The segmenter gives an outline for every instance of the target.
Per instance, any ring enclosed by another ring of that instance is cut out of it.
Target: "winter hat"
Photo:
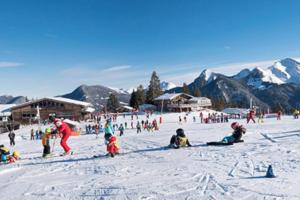
[[[240,126],[238,122],[234,122],[231,124],[231,128],[234,129],[235,129]]]

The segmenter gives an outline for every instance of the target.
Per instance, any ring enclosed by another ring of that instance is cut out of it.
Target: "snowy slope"
[[[245,125],[248,131],[244,137],[245,142],[225,147],[206,146],[205,142],[218,140],[232,132],[228,124],[200,124],[197,116],[197,123],[192,123],[192,117],[199,115],[191,113],[188,117],[188,122],[181,125],[177,123],[179,114],[170,114],[162,116],[164,123],[160,127],[160,131],[152,133],[143,132],[137,135],[135,130],[125,130],[125,136],[120,138],[122,155],[112,158],[101,157],[96,159],[92,155],[105,155],[105,148],[102,135],[98,140],[94,135],[83,135],[79,137],[71,137],[69,143],[76,154],[70,157],[56,157],[45,160],[41,159],[42,147],[40,141],[29,141],[30,126],[22,128],[17,134],[16,148],[22,152],[22,159],[16,164],[0,166],[0,187],[1,199],[102,199],[153,199],[158,200],[169,199],[174,200],[188,199],[193,200],[220,199],[224,200],[229,199],[259,199],[300,199],[299,183],[300,179],[300,152],[299,137],[300,131],[299,120],[295,120],[288,116],[279,121],[272,118],[265,119],[265,124],[250,124],[246,125],[244,120],[238,121]],[[170,138],[178,127],[183,127],[193,147],[174,150],[166,150],[162,147],[168,144]],[[272,179],[268,179],[263,177],[269,164],[273,165],[274,173],[279,177]],[[53,152],[58,155],[62,150],[57,141]],[[0,142],[8,145],[7,135],[0,135]],[[123,122],[124,118],[119,118],[119,123]],[[125,121],[130,122],[129,116]]]

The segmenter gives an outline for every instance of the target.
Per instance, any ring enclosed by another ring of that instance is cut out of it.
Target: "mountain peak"
[[[174,88],[177,87],[174,83],[165,81],[162,81],[160,84],[160,89],[161,87],[162,91],[166,91]]]

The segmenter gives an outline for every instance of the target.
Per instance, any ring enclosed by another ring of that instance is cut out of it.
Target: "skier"
[[[256,123],[254,117],[255,119],[255,111],[252,109],[251,109],[247,116],[247,125],[251,119],[254,123]]]
[[[43,158],[47,158],[51,156],[50,145],[50,141],[51,131],[52,133],[51,128],[46,128],[45,131],[42,136],[42,144],[44,148],[43,150],[43,154],[42,156]]]
[[[105,142],[108,142],[109,137],[114,134],[114,130],[112,126],[112,123],[110,118],[109,117],[106,121],[105,125],[104,126],[104,132]]]
[[[107,150],[108,154],[106,155],[113,157],[117,154],[119,154],[119,150],[120,148],[118,143],[117,138],[116,136],[111,134],[108,134],[106,135],[107,139]]]
[[[139,121],[138,121],[136,126],[137,130],[137,133],[141,133],[141,125]]]
[[[186,146],[190,147],[192,146],[187,138],[184,133],[184,130],[180,128],[176,130],[176,135],[173,135],[171,138],[170,142],[169,147],[177,149],[181,147],[186,147]]]
[[[119,131],[120,131],[120,135],[121,137],[124,133],[124,129],[123,124],[120,124]]]
[[[281,120],[282,111],[280,109],[277,113],[277,120]]]
[[[227,136],[223,138],[222,142],[228,143],[232,143],[241,142],[242,135],[246,133],[246,129],[241,125],[237,122],[233,122],[231,125],[231,127],[234,131],[231,136]]]
[[[60,134],[62,134],[62,138],[60,143],[65,152],[62,154],[60,155],[63,156],[68,155],[74,153],[70,150],[72,149],[67,145],[67,141],[69,138],[71,134],[71,130],[68,124],[59,119],[55,119],[54,122],[57,129]]]
[[[30,140],[34,140],[34,129],[31,129]]]
[[[263,123],[264,121],[264,113],[262,113],[264,112],[260,113],[258,119],[258,123]]]
[[[15,146],[15,133],[13,131],[10,131],[9,135],[8,133],[8,136],[10,140],[10,146]]]

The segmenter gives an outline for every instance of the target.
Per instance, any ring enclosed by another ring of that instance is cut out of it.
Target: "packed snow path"
[[[245,143],[240,143],[229,146],[206,146],[205,143],[209,141],[216,141],[231,133],[230,123],[218,124],[203,124],[192,122],[192,113],[188,118],[188,122],[181,125],[177,124],[178,114],[170,114],[163,117],[164,122],[160,127],[159,131],[151,133],[144,131],[140,134],[136,134],[136,130],[126,130],[125,135],[119,138],[122,154],[113,158],[102,156],[94,159],[93,155],[105,155],[105,147],[102,134],[97,140],[95,135],[82,135],[78,137],[72,137],[68,142],[76,154],[66,157],[55,157],[47,159],[41,159],[42,149],[41,141],[29,141],[31,127],[25,127],[18,131],[16,145],[12,150],[16,149],[20,151],[22,159],[15,164],[5,165],[0,165],[0,187],[1,199],[156,199],[160,200],[165,199],[249,199],[300,199],[300,138],[300,121],[288,116],[279,121],[275,119],[266,119],[264,124],[245,124],[245,120],[239,120],[248,130],[244,137]],[[183,128],[193,147],[178,149],[164,149],[171,137],[179,126]],[[270,179],[264,177],[269,164],[273,166],[276,178]],[[0,142],[8,146],[7,134],[0,135]],[[54,151],[58,155],[62,150],[57,139]],[[119,124],[125,120],[120,117]]]

